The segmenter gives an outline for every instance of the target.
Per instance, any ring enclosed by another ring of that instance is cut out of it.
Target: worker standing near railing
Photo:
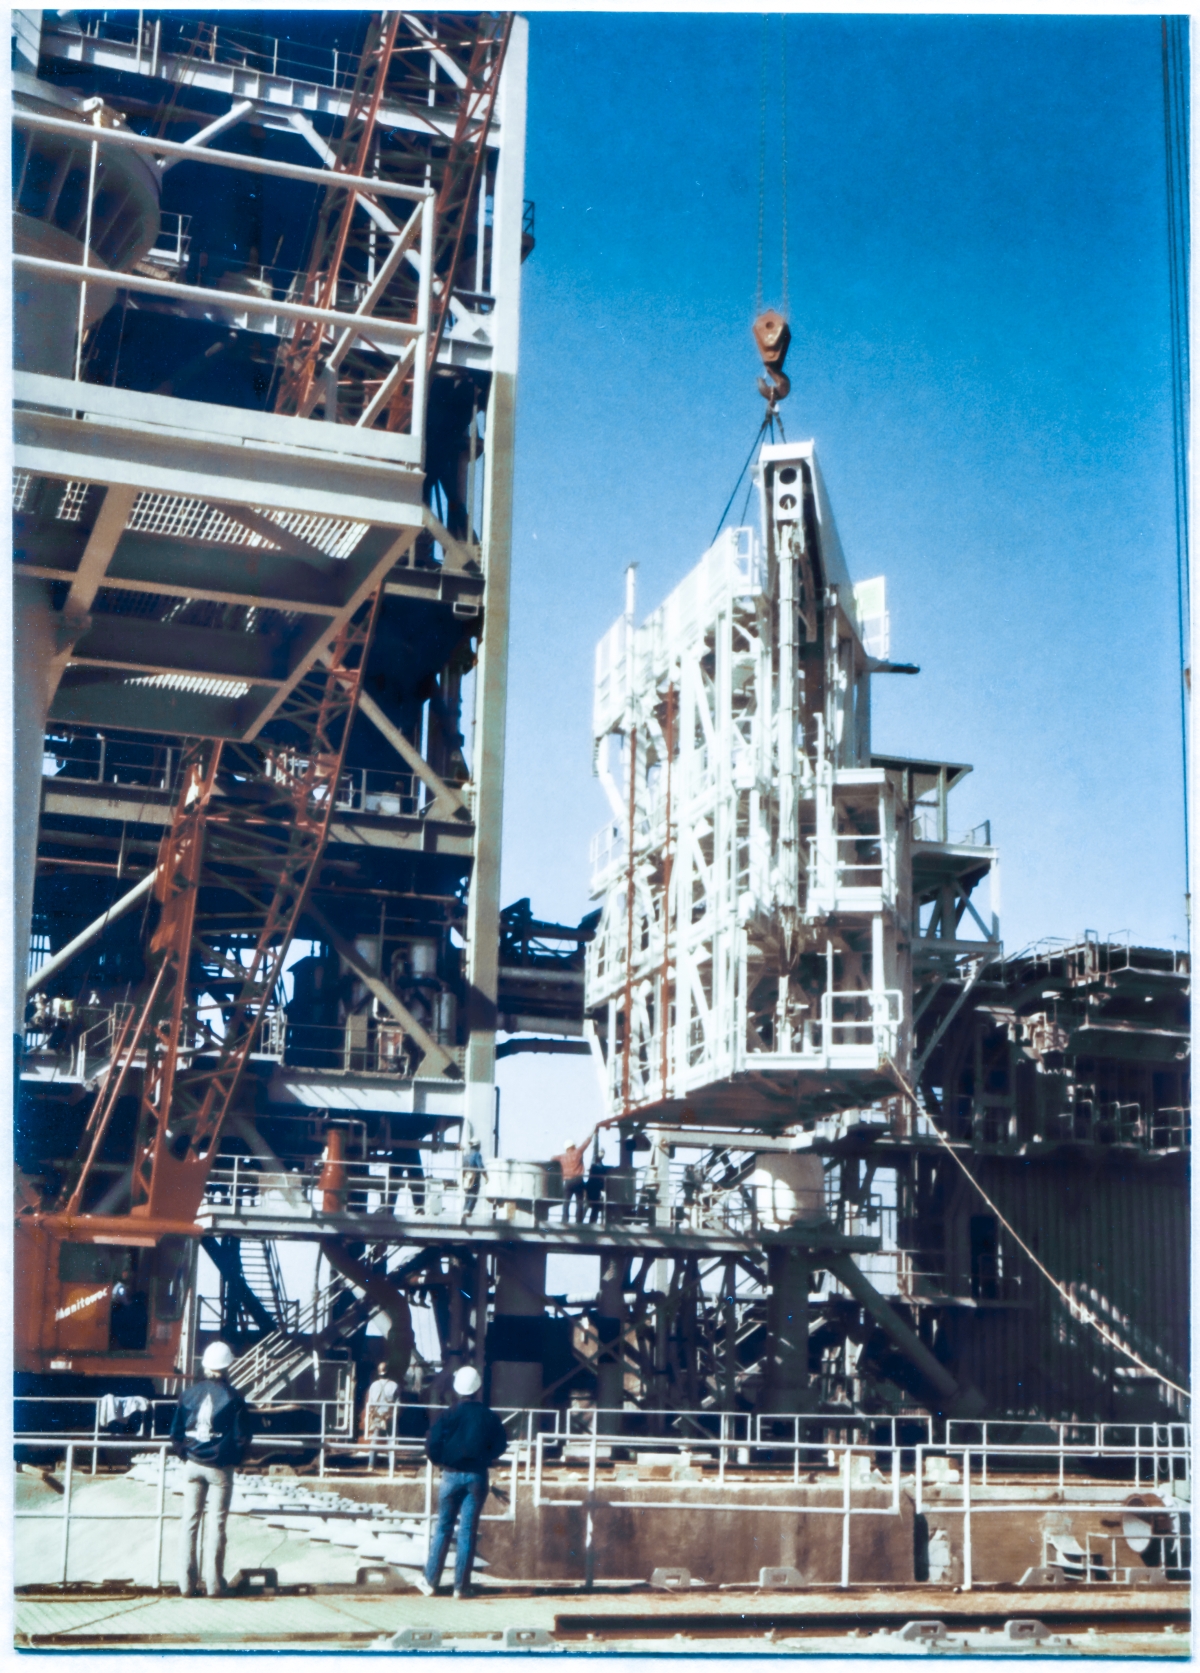
[[[235,1357],[226,1343],[218,1341],[208,1344],[202,1358],[203,1378],[182,1394],[171,1428],[171,1448],[185,1464],[184,1509],[181,1523],[179,1555],[179,1587],[182,1597],[197,1596],[198,1566],[197,1544],[202,1517],[205,1524],[203,1544],[204,1592],[214,1598],[225,1592],[223,1569],[226,1539],[226,1524],[232,1493],[235,1468],[243,1462],[253,1436],[253,1421],[243,1396],[226,1379]]]
[[[473,1214],[478,1198],[481,1180],[485,1171],[485,1164],[480,1145],[472,1127],[468,1124],[464,1124],[462,1139],[461,1183],[463,1195],[463,1216],[464,1223]]]
[[[396,1408],[400,1400],[400,1385],[388,1375],[388,1361],[381,1361],[377,1367],[377,1376],[369,1387],[363,1415],[363,1437],[368,1443],[367,1470],[374,1468],[377,1445],[390,1441]]]
[[[571,1217],[571,1205],[574,1200],[578,1202],[577,1219],[581,1224],[584,1220],[586,1196],[585,1160],[586,1139],[582,1145],[569,1144],[561,1154],[555,1156],[551,1159],[560,1164],[563,1178],[563,1222],[567,1223]]]
[[[416,1581],[419,1590],[427,1596],[435,1595],[456,1521],[458,1528],[454,1584],[454,1597],[468,1597],[479,1521],[489,1490],[488,1469],[507,1449],[508,1437],[502,1421],[487,1405],[475,1400],[483,1385],[477,1368],[466,1364],[454,1372],[453,1385],[460,1402],[437,1419],[426,1438],[426,1451],[430,1461],[443,1467],[438,1514],[425,1571]]]

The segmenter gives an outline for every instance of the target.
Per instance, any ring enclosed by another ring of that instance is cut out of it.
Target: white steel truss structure
[[[990,846],[970,845],[970,870],[955,866],[945,830],[930,831],[923,795],[966,771],[870,754],[870,676],[888,670],[888,633],[884,579],[851,582],[811,442],[765,446],[756,469],[763,529],[726,529],[696,567],[639,629],[633,619],[633,571],[628,576],[626,610],[597,646],[594,706],[595,761],[613,816],[593,841],[593,895],[604,903],[587,966],[586,1010],[604,1048],[610,1114],[685,1112],[691,1119],[781,1125],[834,1108],[866,1104],[899,1090],[893,1069],[911,1070],[914,950],[928,936],[939,938],[950,960],[967,956],[957,926],[966,913],[984,927],[967,898],[994,858]],[[961,903],[929,911],[921,881],[914,892],[914,857],[942,852],[966,882]],[[996,946],[995,919],[973,951]]]

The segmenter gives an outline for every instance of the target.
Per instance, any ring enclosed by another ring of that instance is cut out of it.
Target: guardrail
[[[272,283],[229,290],[153,277],[149,273],[92,265],[86,240],[78,263],[18,252],[12,260],[30,278],[79,286],[81,330],[88,287],[154,298],[182,314],[219,319],[261,317],[277,332],[306,322],[340,334],[343,348],[361,338],[372,351],[393,359],[378,392],[361,411],[338,414],[336,382],[327,393],[324,418],[288,416],[83,382],[82,339],[77,345],[74,380],[25,371],[15,374],[14,394],[18,403],[140,427],[148,423],[208,433],[215,423],[237,442],[311,447],[346,460],[362,458],[420,467],[424,457],[424,432],[435,213],[432,188],[145,136],[123,127],[102,127],[19,107],[12,118],[23,148],[16,198],[38,135],[91,150],[93,162],[88,191],[95,192],[96,158],[101,148],[139,152],[155,162],[179,161],[301,182],[324,189],[335,183],[386,203],[375,210],[392,245],[388,263],[407,257],[419,271],[411,321],[373,312],[378,297],[376,286],[356,305],[328,308],[275,295]],[[408,377],[412,383],[408,433],[373,428],[387,398]],[[394,220],[388,209],[403,205]]]
[[[780,1418],[726,1413],[559,1412],[526,1410],[504,1413],[514,1432],[508,1469],[508,1508],[490,1521],[517,1521],[520,1479],[533,1486],[528,1506],[585,1508],[584,1582],[592,1583],[595,1569],[594,1512],[600,1505],[620,1505],[624,1511],[713,1511],[841,1518],[840,1586],[851,1585],[851,1527],[855,1517],[899,1517],[902,1492],[911,1489],[915,1515],[932,1511],[961,1517],[961,1588],[972,1590],[978,1516],[1043,1515],[1050,1504],[1069,1506],[1072,1516],[1109,1515],[1121,1508],[1160,1543],[1161,1568],[1175,1578],[1188,1578],[1191,1564],[1190,1486],[1190,1431],[1183,1425],[1105,1426],[1085,1444],[1070,1444],[1071,1425],[1058,1425],[1055,1442],[952,1444],[902,1436],[896,1426],[930,1420],[802,1413]],[[22,1434],[21,1444],[63,1450],[62,1509],[14,1512],[17,1520],[50,1520],[62,1523],[60,1583],[69,1581],[71,1528],[79,1520],[155,1522],[154,1584],[160,1585],[165,1523],[180,1520],[167,1509],[167,1440],[72,1438],[59,1434]],[[97,1452],[159,1457],[154,1509],[83,1511],[73,1503],[78,1453]],[[349,1452],[386,1454],[390,1480],[399,1464],[413,1463],[424,1482],[423,1510],[402,1515],[428,1527],[433,1515],[433,1467],[423,1455],[423,1440],[394,1434],[398,1407],[391,1435],[361,1438],[321,1435],[320,1478],[337,1473],[326,1465]],[[1074,1536],[1043,1540],[1044,1564],[1094,1584],[1129,1579],[1136,1567],[1117,1563],[1115,1536],[1088,1529],[1086,1546]],[[718,1422],[720,1432],[668,1437],[616,1433],[616,1424],[658,1416]],[[661,1478],[641,1474],[642,1467],[673,1467],[667,1496],[633,1497],[627,1487]],[[277,1435],[256,1438],[252,1451],[311,1449],[317,1437]],[[1129,1504],[1129,1484],[1158,1486],[1157,1505]],[[637,1477],[599,1471],[636,1449]],[[565,1496],[562,1490],[580,1463],[587,1465],[581,1496]],[[729,1496],[727,1488],[773,1488],[769,1496]],[[1122,1446],[1106,1432],[1130,1428],[1141,1438]],[[813,1503],[813,1486],[835,1492],[834,1503]],[[1093,1560],[1095,1543],[1110,1546],[1108,1561]],[[883,1427],[889,1434],[852,1436],[848,1431]],[[1126,1469],[1114,1478],[1111,1465],[1124,1461]],[[770,1475],[742,1475],[745,1466]],[[806,1488],[802,1500],[786,1489]],[[1164,1459],[1173,1473],[1162,1476]]]
[[[973,1589],[973,1520],[981,1515],[1010,1515],[1047,1510],[1048,1503],[1068,1504],[1073,1515],[1112,1513],[1119,1505],[1114,1488],[1143,1487],[1142,1466],[1148,1456],[1156,1471],[1163,1456],[1157,1447],[1069,1445],[1060,1435],[1055,1443],[982,1444],[976,1447],[945,1444],[919,1445],[916,1449],[915,1513],[923,1516],[926,1506],[928,1463],[937,1458],[959,1466],[957,1480],[951,1469],[938,1472],[936,1508],[941,1514],[958,1513],[962,1519],[962,1590]],[[1054,1499],[1045,1496],[974,1498],[973,1470],[979,1469],[978,1486],[985,1491],[998,1488],[997,1470],[1007,1460],[1017,1486],[1037,1472],[1033,1466],[1040,1463]],[[1084,1480],[1096,1489],[1092,1498],[1066,1497],[1068,1469],[1078,1479],[1084,1465],[1094,1465],[1103,1458],[1110,1466],[1124,1459],[1130,1467],[1123,1482],[1102,1484]],[[1169,1565],[1190,1579],[1190,1513],[1167,1507],[1156,1511],[1171,1522],[1177,1562]],[[1184,1465],[1188,1475],[1170,1477],[1172,1497],[1177,1484],[1190,1505],[1190,1448],[1181,1448],[1171,1456]],[[1048,1562],[1045,1566],[1064,1568],[1062,1563]],[[1160,1492],[1166,1484],[1154,1476]],[[1116,1578],[1110,1569],[1104,1578]]]
[[[13,1510],[14,1522],[52,1521],[61,1525],[62,1533],[58,1583],[66,1587],[70,1580],[70,1545],[73,1526],[83,1521],[119,1524],[125,1522],[150,1522],[156,1525],[151,1585],[156,1588],[162,1587],[163,1549],[167,1522],[182,1523],[182,1514],[168,1508],[168,1469],[169,1441],[105,1440],[95,1443],[101,1451],[158,1456],[155,1506],[151,1511],[109,1506],[99,1512],[78,1508],[74,1501],[77,1442],[62,1443],[60,1437],[22,1437],[29,1443],[63,1444],[64,1456],[61,1509],[56,1511]],[[427,1536],[435,1515],[433,1485],[434,1465],[424,1460],[424,1502],[421,1512],[403,1512],[404,1521],[423,1523]],[[509,1471],[508,1508],[500,1515],[483,1513],[482,1521],[511,1522],[516,1520],[518,1458],[514,1454]],[[254,1441],[251,1450],[278,1450],[289,1445],[298,1447],[304,1443],[273,1436],[265,1441]],[[370,1517],[370,1506],[364,1506],[363,1521]],[[322,1514],[314,1505],[313,1514]]]
[[[627,1408],[495,1408],[521,1457],[529,1459],[540,1434],[548,1445],[570,1453],[595,1441],[622,1446],[689,1447],[710,1442],[737,1448],[736,1464],[772,1463],[777,1447],[803,1444],[826,1448],[854,1440],[880,1451],[903,1450],[907,1456],[918,1442],[932,1442],[932,1418],[920,1413],[902,1415],[829,1412],[772,1415],[747,1412]],[[373,1447],[371,1437],[353,1435],[353,1402],[343,1399],[255,1401],[252,1410],[263,1417],[309,1414],[319,1420],[313,1429],[282,1429],[257,1437],[259,1447],[286,1442],[318,1449],[319,1454],[380,1451],[391,1445],[400,1456],[423,1447],[423,1436],[400,1433],[400,1421],[421,1417],[427,1428],[445,1408],[433,1403],[403,1401],[391,1405],[386,1431]],[[92,1473],[97,1471],[98,1451],[109,1438],[101,1434],[100,1411],[104,1395],[22,1396],[15,1401],[14,1440],[19,1445],[87,1443],[93,1448]],[[164,1437],[178,1403],[172,1397],[150,1400],[143,1416],[145,1438]],[[91,1422],[53,1428],[27,1421],[46,1407],[77,1408],[93,1406]],[[324,1456],[319,1463],[319,1474],[328,1473]]]
[[[140,51],[146,73],[164,57],[176,57],[288,78],[304,84],[342,90],[353,88],[360,57],[352,53],[229,28],[206,21],[200,22],[163,13],[137,14],[137,24],[129,12],[103,12],[69,17],[50,15],[43,27],[55,35],[128,45]]]
[[[205,1206],[249,1221],[279,1215],[357,1214],[444,1223],[474,1224],[511,1219],[519,1212],[545,1224],[558,1209],[565,1224],[569,1219],[606,1229],[643,1227],[752,1236],[763,1226],[774,1228],[778,1223],[769,1187],[757,1188],[738,1174],[726,1185],[704,1178],[697,1166],[672,1162],[665,1182],[656,1167],[613,1169],[585,1184],[585,1197],[565,1201],[561,1176],[547,1164],[495,1162],[476,1168],[457,1160],[451,1166],[355,1159],[313,1160],[287,1167],[274,1157],[226,1156],[219,1158],[206,1180]]]

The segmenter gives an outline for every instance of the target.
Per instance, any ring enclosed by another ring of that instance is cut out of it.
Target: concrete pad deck
[[[1034,1591],[1008,1587],[956,1593],[924,1585],[767,1593],[754,1588],[730,1588],[676,1595],[627,1584],[593,1589],[489,1586],[472,1599],[424,1598],[417,1592],[373,1594],[333,1586],[277,1595],[199,1599],[149,1593],[56,1594],[46,1588],[17,1597],[16,1642],[19,1648],[149,1651],[192,1647],[236,1649],[384,1649],[390,1636],[408,1626],[442,1632],[445,1651],[502,1652],[507,1627],[540,1628],[553,1638],[549,1650],[578,1652],[647,1651],[688,1654],[743,1652],[857,1655],[975,1653],[1185,1657],[1189,1652],[1187,1586],[1140,1588],[1091,1587]],[[911,1620],[940,1620],[954,1639],[934,1649],[899,1641],[895,1632]],[[1002,1637],[1005,1620],[1040,1620],[1054,1637],[1038,1645],[1012,1645]]]

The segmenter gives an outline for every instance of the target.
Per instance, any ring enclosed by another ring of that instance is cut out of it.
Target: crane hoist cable
[[[767,19],[763,19],[760,109],[760,148],[756,308],[753,332],[766,375],[758,379],[759,391],[767,402],[769,418],[773,419],[776,406],[790,393],[790,382],[782,370],[791,338],[787,318],[789,302],[787,95],[785,19],[781,16],[779,38],[780,84],[780,112],[779,125],[781,182],[780,239],[782,312],[763,308],[763,284],[766,216],[765,211],[767,115]]]
[[[766,161],[767,110],[768,19],[765,13],[761,20],[760,107],[757,248],[757,272],[755,302],[755,317],[763,312],[763,291]]]
[[[1182,761],[1184,864],[1190,865],[1188,788],[1189,782],[1189,644],[1190,604],[1188,580],[1189,534],[1188,476],[1189,350],[1189,182],[1187,128],[1187,89],[1184,66],[1183,19],[1162,17],[1161,23],[1167,242],[1169,293],[1174,500]],[[1190,920],[1190,876],[1185,883],[1185,903]]]
[[[783,370],[791,336],[786,316],[789,302],[787,171],[787,93],[784,18],[780,17],[779,55],[780,59],[781,265],[783,312],[763,308],[764,283],[766,172],[768,111],[769,19],[763,15],[761,36],[759,166],[755,317],[752,330],[765,375],[758,378],[757,386],[767,405],[767,411],[757,431],[749,453],[737,477],[714,532],[715,541],[766,432],[773,439],[777,423],[781,438],[787,440],[776,406],[790,393],[790,382]]]

